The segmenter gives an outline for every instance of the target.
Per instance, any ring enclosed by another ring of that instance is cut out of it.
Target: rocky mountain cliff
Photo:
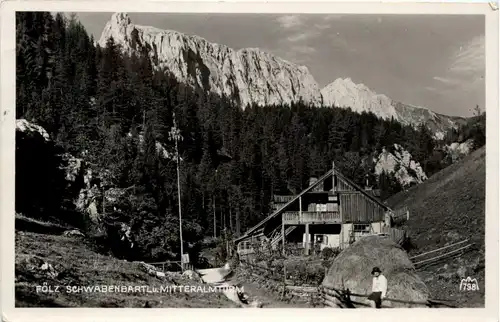
[[[447,116],[435,113],[428,108],[410,105],[395,101],[385,95],[376,93],[363,84],[356,84],[349,78],[340,78],[325,86],[321,91],[324,105],[332,105],[340,107],[349,107],[354,111],[359,113],[366,112],[371,112],[380,117],[386,119],[393,118],[403,124],[408,125],[417,126],[424,122],[434,134],[435,138],[439,140],[443,139],[446,131],[452,128],[456,128],[464,122],[464,118]]]
[[[374,171],[376,175],[381,175],[383,172],[394,175],[395,179],[400,183],[403,188],[406,188],[412,185],[421,183],[428,179],[427,176],[418,162],[414,160],[410,153],[398,144],[394,144],[390,149],[384,148],[382,152],[373,160],[375,164]]]
[[[152,27],[135,25],[126,13],[115,13],[106,25],[98,42],[101,47],[105,47],[107,42],[111,37],[121,46],[123,51],[129,54],[147,52],[156,70],[166,70],[173,74],[180,82],[232,99],[244,108],[248,104],[269,105],[296,102],[300,100],[316,105],[334,105],[340,107],[349,107],[356,112],[371,112],[384,119],[393,118],[403,124],[416,126],[424,122],[434,134],[436,139],[442,139],[447,130],[463,122],[463,118],[440,115],[424,107],[413,106],[398,102],[382,94],[377,94],[362,84],[355,84],[350,78],[338,79],[321,89],[307,68],[287,61],[256,48],[247,48],[235,50],[223,45],[210,42],[200,37],[169,30],[162,30]]]
[[[128,53],[140,53],[145,49],[148,53],[155,69],[160,70],[168,69],[179,81],[235,100],[244,107],[248,104],[255,103],[262,105],[268,105],[295,102],[301,99],[306,102],[316,104],[321,104],[322,100],[319,86],[305,66],[299,66],[255,48],[247,48],[236,51],[226,46],[209,42],[201,37],[187,35],[174,31],[136,25],[132,23],[128,15],[123,13],[115,13],[105,27],[98,43],[101,47],[105,47],[107,40],[111,37]]]

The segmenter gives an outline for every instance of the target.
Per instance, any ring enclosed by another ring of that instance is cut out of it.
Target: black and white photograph
[[[486,178],[497,174],[486,158],[497,158],[497,150],[486,152],[486,144],[497,137],[487,137],[487,118],[498,115],[498,106],[487,105],[486,14],[293,13],[231,12],[129,12],[117,5],[115,11],[15,10],[14,71],[15,103],[2,117],[12,121],[12,151],[2,147],[2,159],[12,152],[12,194],[13,213],[1,213],[13,219],[13,303],[16,308],[122,308],[365,309],[418,308],[425,309],[486,308],[489,263],[498,259],[486,257],[486,215],[498,217],[498,205],[487,206],[487,193],[497,192],[497,180],[488,187]],[[490,237],[498,243],[498,227],[491,227]]]

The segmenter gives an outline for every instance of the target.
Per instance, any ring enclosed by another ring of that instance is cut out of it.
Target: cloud
[[[447,69],[445,75],[432,77],[434,80],[440,83],[440,87],[443,87],[442,91],[449,92],[454,92],[461,91],[479,95],[484,89],[485,61],[485,37],[484,36],[478,36],[470,40],[468,43],[464,44],[457,49],[450,58],[451,61]]]
[[[293,46],[291,49],[292,51],[303,54],[311,54],[316,52],[317,51],[314,47],[308,46]]]
[[[323,20],[328,21],[339,20],[343,18],[343,15],[337,14],[333,15],[328,15],[323,18]]]
[[[311,61],[313,56],[317,52],[316,48],[310,46],[304,45],[293,45],[289,47],[269,50],[278,56],[291,62],[298,64],[304,64]]]
[[[294,34],[286,38],[290,42],[297,42],[307,40],[314,38],[315,38],[321,35],[321,33],[317,31],[311,30],[307,31]]]
[[[319,24],[315,24],[314,27],[320,30],[323,30],[328,29],[332,26],[330,24],[326,23],[321,23]]]
[[[281,26],[282,27],[286,29],[297,27],[302,25],[303,23],[302,18],[296,15],[284,15],[286,16],[281,16],[276,19]]]
[[[450,71],[460,74],[484,75],[485,67],[485,36],[479,36],[472,39],[469,43],[464,46],[461,46],[456,53],[452,65],[451,63]]]
[[[433,78],[433,79],[439,82],[446,84],[456,84],[458,80],[454,79],[447,78],[436,76],[434,77]]]

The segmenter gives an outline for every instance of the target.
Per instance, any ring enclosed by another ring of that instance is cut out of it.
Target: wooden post
[[[285,230],[284,226],[285,228],[284,221],[284,212],[282,215],[282,251],[284,256],[285,254]]]
[[[299,197],[299,222],[302,218],[302,199],[303,198]]]
[[[344,224],[341,207],[340,204],[340,198],[338,198],[339,205],[338,206],[341,223],[340,238],[340,248],[343,249],[344,247]]]
[[[309,225],[307,222],[305,225],[305,234],[306,240],[305,251],[306,255],[309,255],[309,250],[310,246],[309,241]]]
[[[281,299],[282,300],[284,299],[286,292],[286,263],[287,262],[283,261],[283,289]]]
[[[333,161],[332,164],[332,192],[335,193],[335,166]]]

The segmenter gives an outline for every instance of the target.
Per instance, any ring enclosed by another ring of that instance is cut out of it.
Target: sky
[[[448,115],[471,116],[476,104],[485,111],[485,16],[473,15],[367,15],[296,14],[290,15],[264,14],[128,13],[134,24],[174,30],[188,34],[201,36],[211,42],[223,44],[236,49],[256,47],[290,61],[307,67],[321,88],[338,78],[350,78],[356,83],[363,83],[375,92],[386,95],[395,100],[408,104],[427,107],[436,112]],[[82,13],[76,14],[83,25],[98,40],[105,25],[113,13]]]

